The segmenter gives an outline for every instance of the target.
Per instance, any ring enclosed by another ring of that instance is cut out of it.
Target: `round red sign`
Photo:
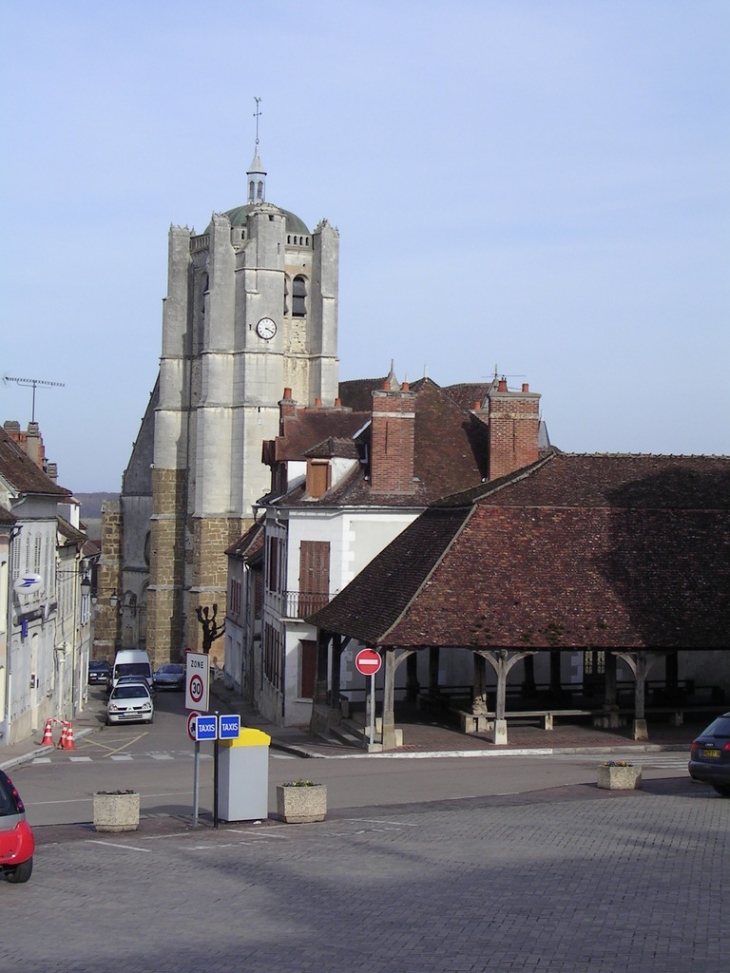
[[[204,694],[204,686],[203,679],[195,673],[190,680],[189,689],[190,696],[193,702],[197,704],[201,702]]]
[[[355,665],[359,673],[366,675],[372,675],[378,672],[382,664],[382,659],[379,653],[372,649],[363,649],[355,656]]]
[[[194,742],[196,738],[195,729],[195,721],[201,714],[196,711],[191,711],[188,717],[187,722],[187,731],[189,736]]]

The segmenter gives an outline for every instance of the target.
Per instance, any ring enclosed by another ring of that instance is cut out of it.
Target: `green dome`
[[[234,208],[225,212],[232,226],[238,226],[245,225],[249,214],[259,203],[253,203]],[[305,223],[296,215],[280,207],[276,207],[279,211],[285,215],[287,231],[294,234],[311,234]]]

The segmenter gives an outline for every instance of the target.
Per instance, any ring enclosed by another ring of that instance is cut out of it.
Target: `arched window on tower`
[[[264,186],[263,181],[258,181],[257,188],[257,199],[263,200],[263,188]]]
[[[295,317],[302,317],[306,316],[306,279],[301,275],[294,278],[293,282],[292,301],[292,315]]]
[[[289,279],[285,274],[284,279],[284,293],[283,312],[285,316],[289,314],[289,303],[288,299],[289,295]]]

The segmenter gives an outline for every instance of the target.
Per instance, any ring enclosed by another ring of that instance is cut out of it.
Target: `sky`
[[[442,386],[506,375],[509,385],[538,391],[552,443],[573,452],[730,453],[730,0],[310,0],[205,0],[127,0],[121,5],[88,0],[1,0],[0,75],[4,140],[0,197],[6,230],[2,258],[0,375],[64,384],[36,388],[35,415],[61,484],[77,492],[117,491],[158,371],[169,224],[205,229],[212,214],[243,204],[255,137],[254,97],[261,97],[260,154],[267,171],[267,200],[296,213],[312,228],[324,217],[340,230],[339,352],[341,380],[386,375],[392,359],[399,381],[427,375]],[[0,380],[0,418],[27,424],[31,418],[32,388]]]

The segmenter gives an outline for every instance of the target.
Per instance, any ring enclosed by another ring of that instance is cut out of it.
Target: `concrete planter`
[[[140,793],[130,791],[118,793],[98,792],[93,795],[93,822],[96,831],[113,832],[131,831],[138,829],[140,813]]]
[[[608,789],[638,789],[641,785],[642,766],[629,765],[610,765],[600,764],[597,769],[598,773],[597,784],[599,788]]]
[[[289,785],[277,785],[276,791],[277,799],[277,816],[287,823],[309,823],[325,820],[327,809],[327,792],[326,785],[317,784],[303,786]]]

